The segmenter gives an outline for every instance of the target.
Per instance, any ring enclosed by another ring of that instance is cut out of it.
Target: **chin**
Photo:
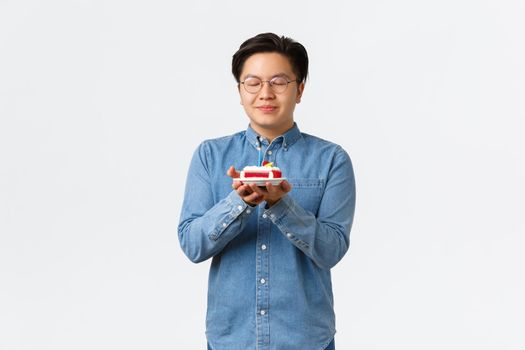
[[[253,119],[253,122],[258,125],[266,127],[273,127],[278,126],[282,124],[278,119],[274,118],[270,118],[266,117],[267,118],[259,118]]]

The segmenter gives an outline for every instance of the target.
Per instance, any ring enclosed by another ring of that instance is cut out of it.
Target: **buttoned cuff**
[[[241,199],[238,194],[234,190],[225,198],[225,202],[229,207],[230,211],[224,216],[219,221],[216,225],[212,233],[209,237],[210,239],[215,240],[219,239],[222,234],[236,219],[240,219],[245,216],[249,216],[254,210],[254,209]]]
[[[287,195],[285,195],[274,205],[270,208],[265,210],[264,212],[286,237],[288,240],[300,249],[304,251],[308,251],[309,247],[308,243],[300,239],[289,227],[286,217],[293,209],[296,204],[292,198]]]
[[[236,191],[232,190],[228,196],[226,198],[227,202],[231,205],[233,211],[239,212],[243,212],[246,208],[250,208],[250,206],[245,202],[242,199],[237,193]]]
[[[293,199],[286,194],[276,203],[272,207],[265,209],[265,213],[270,217],[276,225],[278,220],[279,220],[289,212],[294,205]]]

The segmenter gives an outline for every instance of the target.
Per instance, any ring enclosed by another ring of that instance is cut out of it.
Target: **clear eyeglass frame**
[[[244,87],[245,91],[252,94],[255,94],[262,90],[263,83],[268,83],[273,92],[277,93],[281,93],[285,92],[289,84],[294,82],[298,82],[298,80],[289,80],[284,77],[279,76],[265,81],[260,79],[256,77],[250,77],[240,82]]]

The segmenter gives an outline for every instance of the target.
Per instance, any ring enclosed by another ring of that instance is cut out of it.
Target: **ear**
[[[296,103],[300,103],[301,99],[304,89],[305,85],[304,82],[302,82],[298,85],[296,99]]]
[[[237,85],[240,101],[240,105],[243,105],[242,96],[241,97],[240,83],[238,83]]]

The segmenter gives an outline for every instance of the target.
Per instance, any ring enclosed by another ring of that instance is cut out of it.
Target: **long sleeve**
[[[186,184],[185,193],[178,230],[179,241],[182,249],[186,255],[191,261],[196,263],[204,261],[220,252],[227,244],[241,232],[253,210],[239,197],[235,191],[231,191],[225,198],[214,204],[213,198],[210,171],[207,165],[209,155],[205,142],[196,149],[191,161]]]
[[[336,265],[346,253],[349,247],[349,238],[355,210],[355,180],[351,161],[348,154],[340,147],[333,160],[319,208],[317,216],[301,207],[291,196],[286,195],[277,203],[265,212],[290,242],[312,259],[320,268],[329,269]]]
[[[178,232],[181,248],[191,261],[200,262],[212,257],[208,281],[208,306],[206,316],[206,337],[212,347],[219,349],[253,349],[257,347],[268,349],[324,349],[335,335],[335,315],[330,268],[337,264],[348,250],[355,205],[355,189],[353,169],[349,156],[340,146],[329,141],[304,133],[295,126],[271,141],[260,137],[251,127],[235,134],[204,141],[196,150],[190,164]],[[291,191],[268,209],[265,201],[253,208],[246,204],[231,187],[231,180],[225,175],[226,167],[232,165],[239,169],[257,163],[260,152],[266,161],[276,164],[292,186]]]

